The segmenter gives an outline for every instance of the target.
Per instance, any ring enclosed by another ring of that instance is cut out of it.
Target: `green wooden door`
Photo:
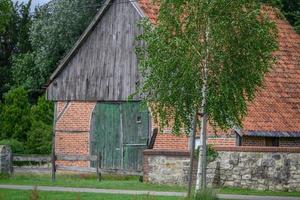
[[[127,102],[125,103],[120,103],[116,104],[108,103],[97,103],[93,113],[91,135],[91,155],[96,155],[99,150],[103,157],[103,168],[108,169],[119,169],[129,171],[142,171],[143,150],[146,148],[149,131],[149,114],[147,108],[141,107],[139,102]],[[92,167],[94,167],[96,163],[92,163]]]
[[[146,108],[142,108],[139,103],[130,102],[132,103],[125,103],[121,105],[124,137],[123,138],[123,168],[128,171],[142,171],[143,155],[143,151],[146,147],[148,137],[149,129],[149,114]]]
[[[92,133],[90,137],[90,147],[91,155],[96,155],[100,151],[103,158],[102,163],[103,168],[110,169],[116,169],[120,168],[121,164],[121,160],[120,149],[122,142],[119,137],[120,127],[120,113],[118,104],[98,103],[95,107],[92,118]],[[95,162],[92,162],[90,166],[95,167]]]

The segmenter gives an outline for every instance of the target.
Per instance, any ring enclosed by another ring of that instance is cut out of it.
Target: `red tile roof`
[[[157,18],[159,10],[159,5],[153,3],[152,0],[138,0],[138,3],[139,5],[142,9],[147,17],[149,18],[152,23],[156,24],[157,20]]]
[[[278,30],[279,50],[275,54],[277,61],[272,70],[265,76],[264,87],[258,91],[255,99],[253,103],[248,106],[248,114],[244,121],[244,130],[276,131],[286,131],[295,132],[300,131],[300,35],[296,33],[292,26],[285,20],[276,18],[273,13],[271,13],[272,19],[276,22]]]
[[[270,17],[277,24],[278,30],[279,50],[275,54],[277,58],[277,61],[275,65],[268,74],[265,75],[264,87],[258,91],[255,100],[248,106],[248,114],[243,121],[244,131],[254,130],[265,131],[281,131],[300,132],[300,35],[296,33],[292,26],[285,20],[276,17],[275,12],[271,9],[265,8],[263,9],[270,13]],[[150,19],[152,23],[156,23],[157,19],[157,14],[159,10],[159,6],[154,6],[150,0],[139,0],[139,5]]]

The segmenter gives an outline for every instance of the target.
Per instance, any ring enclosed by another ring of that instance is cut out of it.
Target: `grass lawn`
[[[90,193],[83,193],[59,192],[50,192],[38,191],[38,196],[39,196],[38,200],[183,200],[183,198],[177,197],[163,197],[143,196],[121,195],[100,194]],[[0,200],[28,200],[32,194],[32,191],[28,191],[0,189]],[[30,198],[36,200],[38,199],[36,198]]]
[[[170,191],[183,192],[187,190],[183,187],[174,185],[173,186],[153,184],[139,182],[139,177],[135,176],[103,176],[103,180],[101,182],[97,181],[96,176],[92,174],[73,174],[57,175],[56,181],[52,183],[50,175],[22,174],[18,174],[13,176],[9,178],[5,177],[0,178],[0,184],[30,185],[37,186],[53,186],[76,187],[110,189],[138,190],[157,191]]]
[[[265,191],[261,191],[249,189],[237,188],[222,188],[217,190],[219,194],[233,194],[246,195],[250,195],[267,196],[287,196],[296,197],[300,197],[300,192],[283,192]]]
[[[185,187],[177,186],[163,185],[144,183],[139,182],[139,177],[135,176],[103,176],[103,180],[100,182],[98,182],[94,174],[61,174],[57,175],[57,179],[55,183],[51,181],[50,175],[22,174],[18,174],[11,177],[0,177],[0,184],[28,185],[39,186],[56,186],[71,187],[90,188],[113,189],[136,190],[159,191],[167,191],[182,192],[186,192]],[[300,197],[300,192],[284,192],[262,191],[246,189],[236,188],[223,188],[215,190],[217,193],[222,194],[253,195],[266,196],[287,196]],[[68,193],[71,199],[77,194],[72,194]],[[61,193],[58,194],[52,193],[48,195],[54,196],[57,195],[61,195]],[[43,198],[46,192],[41,192]],[[99,195],[100,199],[106,195]],[[108,198],[113,195],[107,195],[107,199]],[[128,198],[133,196],[128,196],[123,198]],[[81,194],[84,195],[91,195],[89,194]],[[21,194],[25,192],[22,191]],[[162,198],[165,199],[166,197]]]

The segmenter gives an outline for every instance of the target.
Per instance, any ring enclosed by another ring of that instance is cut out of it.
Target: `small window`
[[[136,123],[141,123],[142,121],[141,116],[138,116],[136,121],[138,122]]]
[[[279,138],[273,137],[267,137],[265,138],[266,144],[266,146],[273,146],[278,147],[279,145]]]

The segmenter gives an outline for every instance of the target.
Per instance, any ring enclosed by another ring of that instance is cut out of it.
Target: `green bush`
[[[31,154],[49,154],[51,151],[52,125],[45,124],[44,122],[40,121],[33,121],[32,124],[30,131],[28,133],[26,147],[26,153]]]
[[[215,150],[211,144],[208,144],[207,147],[207,158],[208,162],[211,162],[215,160],[218,156],[218,152],[216,151]]]
[[[18,141],[19,140],[13,139],[5,139],[0,141],[0,145],[9,145],[11,148],[13,153],[18,154],[23,154],[24,152],[24,147],[23,143]]]
[[[0,139],[16,139],[19,141],[26,141],[27,131],[30,129],[31,125],[30,109],[30,105],[28,101],[28,95],[26,89],[19,87],[21,88],[16,88],[11,90],[4,95],[4,101],[1,106],[0,119]]]
[[[53,103],[46,101],[45,97],[41,96],[38,100],[37,104],[30,106],[28,98],[28,92],[22,87],[10,90],[6,95],[5,93],[4,102],[1,104],[0,102],[0,140],[2,139],[3,144],[11,145],[14,153],[29,154],[49,154],[51,150],[51,146],[53,119]]]
[[[54,106],[53,102],[47,101],[45,97],[46,96],[42,96],[38,98],[38,100],[37,104],[32,106],[31,109],[32,120],[39,120],[48,125],[53,125],[53,116]]]
[[[209,162],[213,162],[218,156],[218,152],[214,150],[213,146],[210,144],[208,144],[207,147],[206,151],[207,153],[207,161]],[[198,158],[199,156],[199,147],[198,147],[195,152],[195,157]]]
[[[51,151],[52,134],[53,118],[53,103],[51,102],[46,101],[45,97],[41,96],[38,100],[37,104],[32,106],[31,111],[31,127],[29,131],[28,131],[26,147],[27,151],[27,153],[34,154],[49,154]]]

